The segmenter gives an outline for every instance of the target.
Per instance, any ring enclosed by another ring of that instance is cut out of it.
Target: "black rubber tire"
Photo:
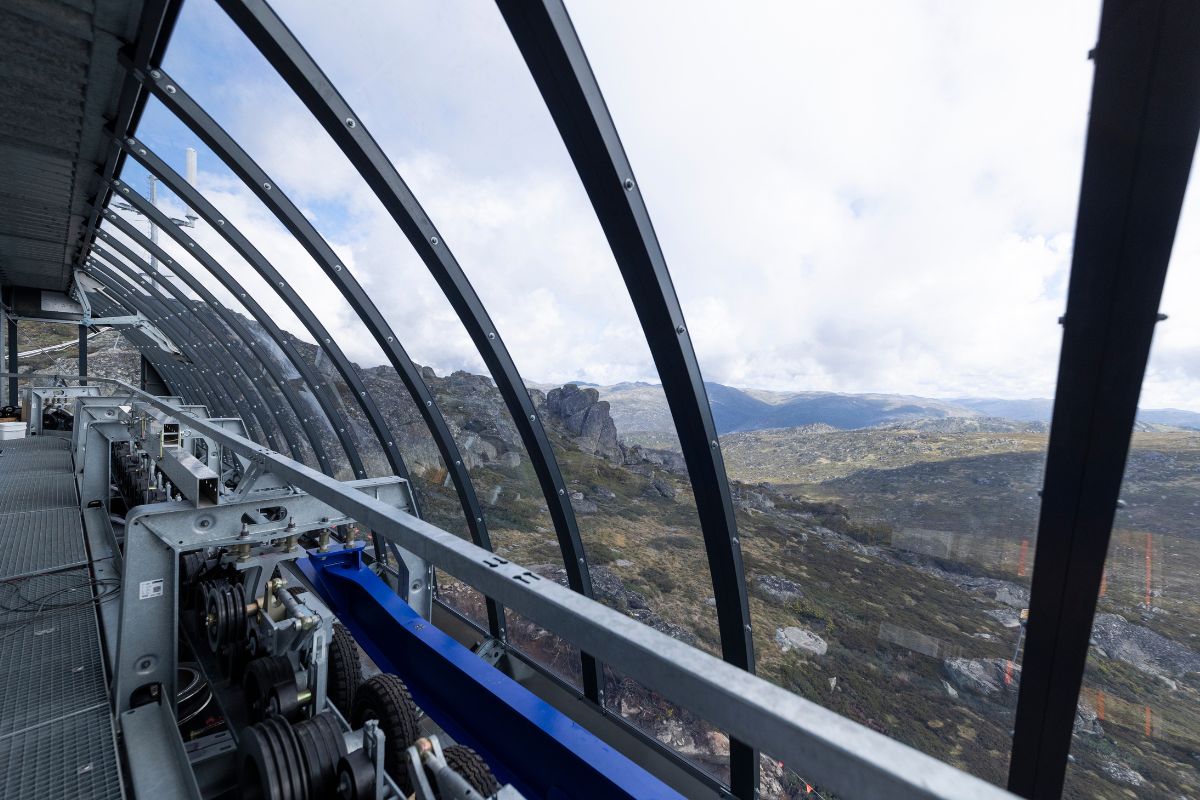
[[[349,631],[339,623],[334,623],[328,656],[327,679],[327,698],[341,713],[347,719],[351,718],[356,693],[362,681],[362,668],[357,645]]]
[[[478,753],[471,748],[464,745],[453,745],[444,749],[443,755],[447,765],[464,778],[477,791],[485,797],[489,797],[499,791],[500,786],[488,765]]]
[[[381,673],[363,682],[356,693],[351,716],[351,727],[357,730],[369,719],[377,720],[385,736],[385,769],[406,795],[412,791],[405,759],[405,752],[420,735],[419,722],[420,712],[402,680],[396,675]]]

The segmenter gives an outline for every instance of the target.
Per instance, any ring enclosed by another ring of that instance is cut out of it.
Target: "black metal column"
[[[1200,5],[1192,0],[1106,0],[1102,12],[1078,217],[1032,582],[1030,612],[1009,775],[1009,789],[1028,798],[1058,798],[1062,790],[1095,609],[1162,291],[1200,127]]]
[[[88,372],[88,330],[86,325],[78,325],[78,374],[86,379]],[[81,380],[79,385],[87,385],[87,380]]]
[[[15,374],[18,370],[18,324],[16,318],[8,317],[7,322],[7,367],[9,372]],[[18,378],[12,376],[8,381],[8,406],[18,406]]]
[[[526,387],[489,314],[444,240],[393,164],[322,71],[264,0],[218,0],[220,5],[293,90],[359,172],[404,233],[445,294],[484,359],[527,450],[553,520],[570,588],[592,598],[592,585],[586,557],[566,486],[549,440]],[[603,673],[598,661],[583,653],[583,686],[586,697],[596,703],[602,703]]]

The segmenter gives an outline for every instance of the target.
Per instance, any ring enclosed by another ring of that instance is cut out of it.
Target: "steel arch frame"
[[[200,396],[206,398],[208,407],[216,409],[227,408],[229,413],[236,411],[236,406],[231,405],[231,396],[227,390],[210,377],[213,363],[205,357],[199,355],[196,348],[180,340],[186,338],[173,322],[162,318],[163,315],[154,315],[148,303],[133,297],[133,292],[120,284],[115,276],[101,265],[91,262],[79,268],[107,289],[106,300],[113,307],[141,313],[153,322],[186,356],[193,366],[192,370],[177,373],[179,381]],[[173,370],[177,365],[172,364],[168,367]]]
[[[118,333],[131,342],[142,358],[146,359],[160,374],[169,392],[186,399],[186,395],[181,391],[183,387],[205,401],[206,408],[213,408],[211,400],[206,393],[198,389],[193,380],[192,371],[182,369],[180,365],[170,364],[154,355],[146,354],[154,351],[161,352],[145,334],[135,328],[118,329]],[[88,292],[96,299],[96,307],[100,309],[121,309],[123,305],[103,291]]]
[[[271,442],[278,442],[275,430],[282,434],[296,460],[304,461],[290,434],[272,417],[264,415],[264,410],[270,407],[253,382],[249,368],[236,357],[196,310],[183,303],[180,311],[172,311],[170,300],[158,288],[130,266],[119,259],[112,253],[94,244],[92,251],[93,258],[87,262],[87,266],[104,268],[109,277],[121,280],[121,287],[134,287],[132,295],[141,298],[136,289],[144,290],[161,313],[161,317],[152,317],[145,310],[141,311],[157,325],[161,319],[183,319],[185,315],[200,323],[199,329],[208,332],[210,339],[196,344],[205,355],[204,362],[208,370],[217,377],[227,374],[233,379],[237,394],[221,385],[237,406],[239,414],[249,413],[273,449],[281,449]],[[220,360],[206,357],[213,345],[220,345],[230,357],[233,366],[223,366]]]
[[[515,364],[487,310],[439,232],[392,163],[327,77],[268,5],[260,0],[217,0],[220,5],[248,39],[271,64],[339,147],[388,211],[438,283],[483,358],[514,422],[535,470],[555,528],[570,588],[586,597],[593,598],[590,573],[577,522],[553,448]],[[581,653],[584,695],[592,702],[603,706],[603,666],[588,653]]]
[[[454,484],[473,542],[489,551],[493,548],[485,517],[467,467],[437,401],[395,332],[348,268],[344,266],[332,248],[283,190],[215,120],[163,69],[151,69],[148,79],[144,70],[125,63],[157,99],[207,145],[255,195],[306,250],[355,311],[400,377],[422,416]],[[502,640],[507,639],[504,612],[492,598],[486,598],[489,635]],[[140,147],[135,136],[125,139],[127,149]],[[174,86],[175,92],[164,91],[166,85]]]
[[[409,480],[409,471],[393,435],[372,395],[354,366],[329,332],[291,285],[237,227],[228,217],[222,214],[198,191],[144,145],[130,146],[131,137],[117,141],[131,156],[166,185],[173,193],[216,231],[256,272],[284,302],[314,339],[341,376],[370,424],[394,474]],[[197,242],[194,251],[202,251]]]
[[[497,4],[557,127],[606,236],[649,345],[672,416],[694,494],[710,570],[724,660],[752,673],[755,667],[751,620],[735,513],[719,442],[699,363],[648,210],[602,94],[562,0],[497,0]],[[730,748],[731,788],[738,797],[753,798],[758,790],[758,758],[754,750],[732,739]]]
[[[120,179],[114,179],[110,182],[139,211],[168,233],[171,238],[191,254],[246,310],[276,344],[300,375],[319,404],[346,454],[355,477],[366,477],[365,470],[356,446],[346,429],[345,423],[335,401],[329,391],[329,384],[320,380],[313,369],[288,341],[270,316],[230,273],[192,239],[178,229],[162,212],[152,205]],[[140,245],[171,266],[176,262],[169,255],[138,232],[133,237]],[[266,366],[271,360],[269,354],[259,354],[259,360]],[[108,219],[116,220],[120,216],[110,211]],[[188,271],[180,264],[176,274]],[[131,225],[124,229],[127,234],[131,233]],[[253,344],[253,336],[247,340]]]
[[[1029,798],[1058,798],[1062,792],[1097,603],[1155,326],[1160,322],[1159,307],[1200,130],[1200,5],[1186,0],[1105,0],[1097,45],[1091,54],[1096,65],[1062,343],[1034,557],[1028,626],[1008,779],[1009,790]]]
[[[244,403],[248,404],[258,425],[271,442],[276,441],[276,436],[266,434],[274,429],[279,430],[296,460],[304,462],[303,450],[299,447],[292,434],[276,417],[270,414],[271,404],[266,401],[254,383],[249,367],[200,313],[169,282],[157,275],[152,282],[147,272],[138,273],[133,268],[117,259],[114,254],[98,246],[93,246],[93,253],[110,264],[117,272],[112,272],[112,277],[125,276],[125,282],[133,286],[142,288],[149,292],[165,315],[172,316],[166,295],[155,284],[160,283],[169,289],[181,307],[179,315],[186,314],[200,322],[200,328],[210,334],[212,342],[201,346],[206,349],[216,343],[227,353],[232,363],[225,367],[240,388]],[[221,375],[221,365],[218,360],[216,374]],[[280,449],[277,445],[271,444],[273,449]]]
[[[260,355],[254,346],[254,338],[236,314],[218,301],[204,285],[183,266],[175,263],[173,259],[120,215],[108,211],[107,220],[137,244],[150,252],[216,313],[237,339],[241,341],[246,352],[257,358],[260,365],[280,390],[314,450],[314,454],[323,472],[334,476],[335,471],[317,431],[312,428],[309,418],[303,411],[305,404],[288,382],[273,359]],[[132,263],[142,268],[143,272],[151,272],[148,264],[117,239],[107,236],[102,229],[100,234],[103,239]],[[331,424],[336,433],[336,424],[330,419]],[[306,383],[311,394],[312,385]]]

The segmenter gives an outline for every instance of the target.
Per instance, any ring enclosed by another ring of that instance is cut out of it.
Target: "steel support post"
[[[1094,54],[1095,74],[1061,354],[1048,449],[1032,581],[1029,618],[1009,774],[1009,788],[1028,798],[1058,798],[1062,791],[1098,595],[1165,278],[1200,128],[1200,4],[1187,0],[1105,0]]]
[[[568,491],[549,440],[526,387],[491,318],[444,239],[376,141],[322,71],[268,5],[260,0],[218,0],[219,4],[284,79],[359,172],[404,233],[442,289],[484,359],[527,450],[553,520],[570,588],[588,597],[592,596],[590,573]],[[603,703],[603,671],[598,661],[583,652],[583,678],[585,694],[592,702]]]
[[[78,367],[79,375],[86,378],[88,371],[88,330],[87,326],[82,324],[78,326]],[[83,380],[80,385],[86,385],[86,380]]]

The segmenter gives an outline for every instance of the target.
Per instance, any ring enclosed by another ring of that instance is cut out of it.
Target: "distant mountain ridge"
[[[942,399],[882,393],[788,392],[737,388],[709,381],[705,385],[719,433],[824,425],[843,430],[898,426],[911,422],[917,428],[944,430],[1046,430],[1054,402],[1047,399],[954,398]],[[666,433],[675,431],[661,385],[642,382],[628,382],[596,387],[601,399],[609,402],[613,418],[621,435],[638,432]],[[1138,420],[1143,425],[1200,429],[1200,413],[1176,409],[1140,409]]]

